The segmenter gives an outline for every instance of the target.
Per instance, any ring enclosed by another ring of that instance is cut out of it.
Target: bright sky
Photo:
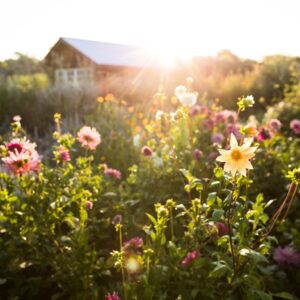
[[[300,43],[299,39],[300,25],[300,1],[296,0],[0,0],[0,60],[12,57],[16,51],[42,59],[60,37],[69,37],[144,46],[160,49],[166,54],[190,55],[194,54],[205,55],[214,55],[221,50],[228,49],[239,56],[245,58],[260,59],[264,56],[273,54],[300,55]]]

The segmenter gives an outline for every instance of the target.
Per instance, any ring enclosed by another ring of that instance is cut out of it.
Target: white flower
[[[184,93],[178,97],[179,100],[183,106],[191,107],[195,104],[197,100],[198,94],[197,92],[186,92]]]
[[[181,85],[180,85],[175,88],[175,92],[174,92],[176,97],[178,98],[183,94],[187,92],[187,88],[185,86]]]
[[[160,110],[159,109],[156,113],[155,118],[157,120],[161,120],[161,119],[164,114],[164,112]]]
[[[137,134],[133,137],[133,145],[136,147],[140,147],[141,145],[141,136],[139,133]]]
[[[154,153],[152,157],[151,157],[154,168],[155,167],[159,168],[163,166],[163,160],[162,158],[158,156]]]

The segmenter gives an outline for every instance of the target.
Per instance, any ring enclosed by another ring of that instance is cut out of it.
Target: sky
[[[39,59],[43,59],[51,48],[60,37],[76,38],[148,47],[167,56],[188,57],[192,55],[211,56],[215,55],[220,51],[226,49],[241,57],[259,60],[268,55],[280,54],[300,56],[300,43],[299,39],[300,25],[300,0],[294,0],[125,0],[0,0],[0,60],[12,58],[15,52],[20,52]]]

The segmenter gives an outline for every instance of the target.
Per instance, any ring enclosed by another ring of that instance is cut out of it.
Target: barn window
[[[77,68],[73,68],[71,69],[59,69],[55,71],[55,84],[62,85],[77,85],[90,83],[92,80],[92,73],[91,69],[85,68],[75,69]]]

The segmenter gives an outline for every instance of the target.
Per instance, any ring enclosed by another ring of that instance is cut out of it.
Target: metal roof
[[[70,38],[60,38],[65,42],[70,45],[77,50],[97,64],[100,65],[126,66],[133,67],[157,67],[161,66],[158,57],[155,57],[150,51],[145,48],[133,46],[117,44],[102,42],[86,40]]]

